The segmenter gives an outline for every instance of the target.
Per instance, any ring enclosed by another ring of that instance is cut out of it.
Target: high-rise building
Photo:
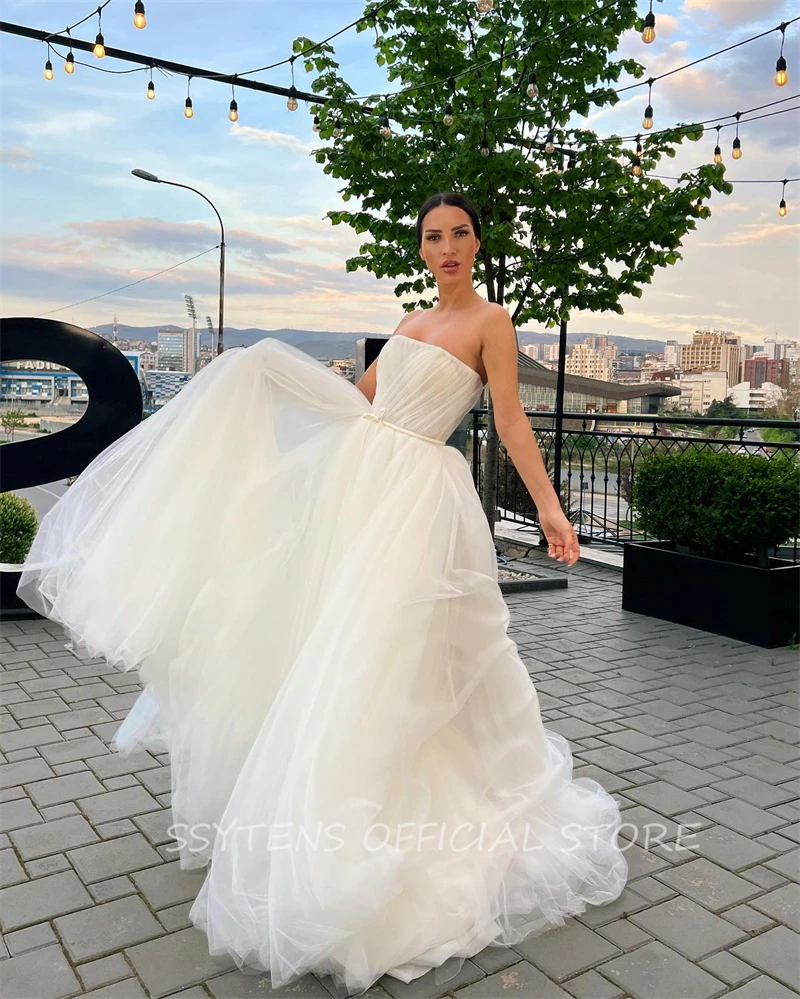
[[[177,371],[194,374],[197,370],[199,331],[191,329],[158,329],[158,354],[157,369],[164,371]]]
[[[701,329],[695,332],[692,343],[681,345],[681,355],[680,366],[684,372],[702,372],[721,371],[726,373],[728,386],[740,383],[741,338],[731,332],[727,331]]]
[[[566,359],[565,372],[571,374],[603,381],[610,381],[611,375],[611,362],[604,349],[600,350],[585,342],[573,345]]]
[[[678,367],[680,363],[680,349],[681,345],[675,340],[668,340],[665,345],[664,358],[664,367]]]
[[[788,389],[790,382],[790,361],[785,358],[777,359],[763,355],[757,355],[744,361],[743,382],[749,382],[751,389],[759,389],[766,382]]]

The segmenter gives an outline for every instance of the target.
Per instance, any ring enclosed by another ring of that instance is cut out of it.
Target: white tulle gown
[[[64,627],[75,647],[138,674],[146,686],[111,745],[124,754],[141,747],[170,751],[174,830],[181,867],[211,866],[189,916],[207,935],[210,954],[230,954],[242,969],[269,970],[274,988],[312,971],[352,991],[365,990],[384,973],[408,982],[435,967],[442,983],[487,944],[510,945],[620,895],[627,878],[627,862],[616,840],[621,818],[615,800],[591,778],[574,779],[567,740],[542,726],[536,691],[507,631],[510,616],[500,590],[492,538],[464,455],[443,443],[478,399],[483,385],[477,372],[438,346],[395,334],[380,354],[373,405],[354,385],[303,352],[272,338],[218,355],[170,403],[100,453],[42,521],[17,591],[27,604]]]

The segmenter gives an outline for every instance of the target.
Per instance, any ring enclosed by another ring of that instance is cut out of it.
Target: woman
[[[230,954],[244,970],[269,970],[274,988],[312,971],[351,991],[364,991],[385,973],[408,983],[433,968],[442,984],[483,947],[511,945],[621,894],[628,868],[616,840],[620,817],[617,805],[598,783],[574,779],[567,740],[542,726],[536,692],[507,630],[510,615],[499,589],[494,543],[464,456],[445,441],[480,397],[487,378],[501,436],[536,503],[553,558],[572,565],[580,554],[575,534],[562,514],[516,392],[516,340],[507,313],[476,295],[470,275],[482,232],[473,206],[458,194],[439,194],[425,202],[417,220],[418,251],[438,282],[438,307],[406,317],[356,387],[296,348],[270,338],[221,354],[160,412],[129,432],[94,460],[42,522],[17,591],[33,608],[62,624],[74,642],[126,670],[136,668],[146,688],[113,739],[114,749],[161,748],[170,752],[175,846],[182,867],[211,866],[189,916],[207,935],[211,954]]]

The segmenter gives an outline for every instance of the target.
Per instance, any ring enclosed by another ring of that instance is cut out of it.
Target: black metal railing
[[[651,539],[634,527],[631,500],[637,462],[651,453],[673,453],[689,447],[758,455],[771,460],[790,458],[800,462],[800,440],[765,442],[761,437],[762,430],[775,428],[800,435],[800,422],[781,420],[742,419],[634,414],[590,414],[569,412],[564,414],[560,492],[563,508],[574,525],[582,544],[620,546],[626,542]],[[525,528],[538,528],[538,517],[534,503],[504,448],[500,447],[497,504],[502,518]],[[476,489],[482,494],[487,409],[473,409],[466,444],[466,458],[470,462]],[[553,480],[554,412],[528,411],[527,415]],[[799,561],[797,537],[780,549],[779,556]],[[650,431],[641,428],[649,423]]]

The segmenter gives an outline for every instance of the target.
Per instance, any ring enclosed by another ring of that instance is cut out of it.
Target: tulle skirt
[[[123,755],[142,747],[170,753],[174,850],[183,868],[209,866],[190,919],[207,933],[210,954],[230,954],[243,970],[268,971],[274,988],[314,971],[352,992],[364,991],[385,973],[408,983],[432,968],[443,985],[466,959],[489,945],[511,945],[621,894],[628,868],[617,840],[621,814],[613,798],[593,779],[573,780],[570,748],[564,737],[543,727],[535,689],[508,633],[509,613],[499,588],[494,544],[464,456],[361,418],[370,406],[356,387],[299,350],[271,339],[217,356],[178,396],[99,455],[43,520],[17,590],[27,603],[64,627],[76,649],[136,673],[146,687],[111,743]]]

